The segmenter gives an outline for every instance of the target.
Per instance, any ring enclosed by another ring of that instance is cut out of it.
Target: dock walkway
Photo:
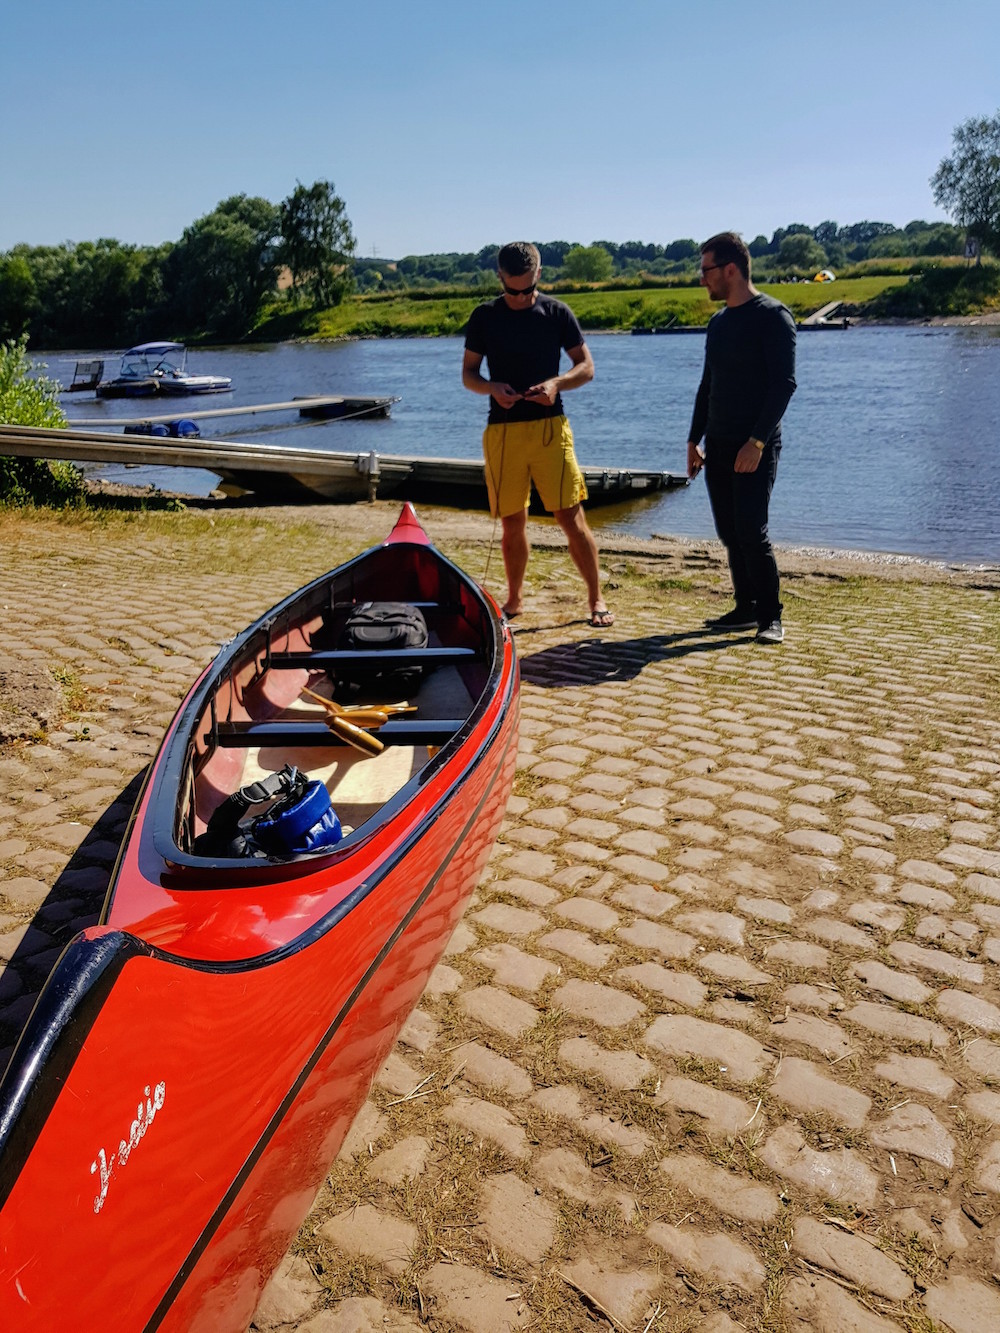
[[[80,461],[204,469],[218,474],[227,484],[271,498],[280,497],[349,501],[394,496],[449,504],[487,506],[487,495],[482,461],[382,454],[373,451],[337,452],[253,442],[177,439],[74,430],[0,426],[0,454]],[[667,471],[629,469],[621,466],[583,465],[591,504],[612,503],[687,485],[687,477]]]

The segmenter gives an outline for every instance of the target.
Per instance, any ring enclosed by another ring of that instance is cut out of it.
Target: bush
[[[27,338],[0,343],[0,424],[40,427],[65,427],[66,420],[59,404],[60,387],[57,382],[35,373],[38,369],[26,355]],[[19,506],[33,504],[61,507],[79,500],[84,492],[82,475],[72,464],[17,457],[0,457],[0,503]]]
[[[923,318],[937,316],[959,316],[980,312],[984,307],[995,306],[1000,300],[1000,266],[983,265],[971,268],[947,267],[929,269],[921,276],[901,286],[885,291],[868,304],[865,313],[868,318]]]

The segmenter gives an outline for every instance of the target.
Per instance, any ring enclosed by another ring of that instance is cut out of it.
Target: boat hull
[[[232,380],[228,377],[203,376],[199,377],[177,377],[163,376],[158,383],[158,391],[165,396],[198,396],[212,393],[231,392]]]
[[[305,866],[291,887],[279,874],[263,892],[234,880],[229,899],[202,884],[191,892],[176,867],[155,868],[152,827],[156,798],[181,736],[181,709],[140,797],[103,923],[71,942],[50,978],[0,1088],[0,1327],[42,1333],[63,1326],[71,1308],[74,1330],[196,1330],[244,1333],[265,1285],[303,1219],[400,1028],[416,1004],[485,865],[504,811],[517,757],[517,671],[506,633],[492,695],[393,818],[329,865]],[[202,948],[204,926],[183,927],[192,896],[204,922],[232,907],[235,923],[213,950]],[[282,921],[240,930],[240,912],[251,922],[271,904]]]
[[[151,377],[143,379],[130,379],[105,381],[98,384],[95,391],[96,397],[105,399],[150,397],[157,394],[159,388],[157,380]]]

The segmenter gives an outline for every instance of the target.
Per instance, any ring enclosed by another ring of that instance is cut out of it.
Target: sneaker
[[[755,642],[766,644],[779,644],[783,642],[784,632],[781,621],[776,619],[768,624],[759,627]]]
[[[722,615],[706,620],[705,624],[707,628],[729,631],[744,631],[758,628],[758,621],[752,610],[746,611],[738,607]]]

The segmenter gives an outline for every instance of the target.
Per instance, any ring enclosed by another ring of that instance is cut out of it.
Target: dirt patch
[[[0,744],[31,737],[51,726],[60,712],[62,697],[60,688],[47,669],[26,661],[8,661],[0,663]]]

